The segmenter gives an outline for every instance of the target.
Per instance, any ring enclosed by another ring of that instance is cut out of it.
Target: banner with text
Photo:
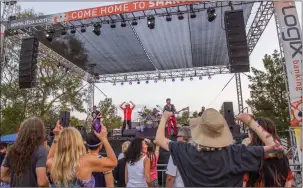
[[[289,91],[290,105],[290,126],[296,127],[301,125],[302,117],[302,38],[301,33],[302,33],[294,1],[283,2],[283,1],[278,2],[274,2],[275,11],[278,21],[281,35],[280,35],[283,47],[285,59],[286,68],[286,72],[288,80]]]

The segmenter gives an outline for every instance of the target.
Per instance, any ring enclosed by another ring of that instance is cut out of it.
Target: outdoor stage
[[[234,65],[230,58],[235,51],[230,52],[227,39],[227,35],[225,13],[231,10],[243,10],[243,21],[246,26],[247,53],[251,54],[272,16],[275,18],[279,40],[281,55],[285,60],[284,64],[286,69],[290,115],[292,124],[290,130],[292,151],[297,156],[293,158],[299,170],[301,165],[299,159],[299,141],[302,117],[297,116],[302,110],[302,89],[296,77],[301,74],[302,49],[301,30],[294,2],[263,2],[241,1],[233,2],[187,1],[165,2],[130,2],[106,6],[42,16],[31,18],[17,19],[18,15],[16,1],[5,1],[3,9],[1,32],[6,34],[1,36],[2,42],[2,49],[6,49],[1,55],[3,61],[13,54],[20,54],[20,48],[11,46],[21,45],[21,39],[30,36],[35,36],[40,40],[38,64],[42,61],[45,54],[50,54],[56,64],[69,70],[71,74],[80,74],[89,84],[88,91],[89,95],[87,99],[88,103],[87,113],[91,115],[91,108],[94,103],[94,84],[109,82],[115,85],[128,83],[153,82],[173,80],[171,81],[208,77],[218,74],[226,74],[235,73],[239,112],[244,112],[240,73],[247,71],[236,71],[236,67],[240,70],[242,65]],[[249,63],[242,70],[249,70]],[[13,56],[19,61],[18,57]]]

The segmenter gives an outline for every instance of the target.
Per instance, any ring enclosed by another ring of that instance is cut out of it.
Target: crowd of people
[[[102,125],[102,129],[88,134],[85,143],[78,129],[71,127],[63,128],[58,120],[53,132],[55,137],[51,146],[48,151],[45,145],[46,134],[44,124],[40,118],[34,117],[27,119],[21,124],[16,141],[7,151],[7,144],[0,143],[0,157],[2,161],[0,181],[2,186],[11,187],[113,187],[159,187],[157,166],[160,154],[160,147],[170,152],[166,173],[166,187],[291,187],[293,175],[289,167],[288,160],[280,143],[275,124],[271,120],[264,118],[255,118],[248,114],[241,114],[235,117],[250,129],[249,139],[246,144],[234,144],[233,138],[226,121],[216,109],[204,109],[199,117],[190,119],[190,125],[182,127],[178,130],[177,141],[173,141],[165,136],[165,126],[172,118],[174,111],[166,107],[157,130],[155,141],[144,138],[135,138],[122,144],[122,153],[117,157],[108,141],[106,125]],[[107,156],[101,156],[100,151],[104,147]],[[126,118],[124,125],[130,125]]]

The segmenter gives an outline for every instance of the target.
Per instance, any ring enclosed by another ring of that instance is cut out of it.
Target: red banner
[[[67,21],[79,20],[92,18],[113,15],[117,14],[134,12],[146,10],[164,8],[181,5],[185,5],[195,3],[199,3],[202,1],[164,1],[160,2],[156,1],[135,1],[137,2],[132,2],[117,4],[106,6],[92,8],[66,12],[63,19]],[[62,18],[63,15],[59,16]]]

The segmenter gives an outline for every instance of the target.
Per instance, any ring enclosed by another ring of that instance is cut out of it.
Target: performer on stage
[[[175,135],[177,135],[177,122],[176,118],[174,114],[177,113],[175,106],[172,103],[171,105],[171,100],[172,99],[168,98],[166,100],[166,105],[165,105],[163,110],[165,111],[172,112],[173,114],[168,122],[168,135],[172,134],[171,133],[171,127],[173,123],[174,136]]]
[[[131,101],[130,100],[131,105],[133,106],[131,107],[130,108],[130,104],[125,102],[123,102],[120,106],[121,110],[122,109],[124,113],[124,119],[122,128],[121,133],[123,137],[123,133],[126,127],[126,123],[128,127],[128,129],[131,129],[132,125],[131,127],[132,111],[135,107],[135,104]],[[122,106],[125,104],[125,107]]]
[[[198,115],[200,117],[202,117],[203,112],[205,111],[205,107],[203,105],[202,108]]]

